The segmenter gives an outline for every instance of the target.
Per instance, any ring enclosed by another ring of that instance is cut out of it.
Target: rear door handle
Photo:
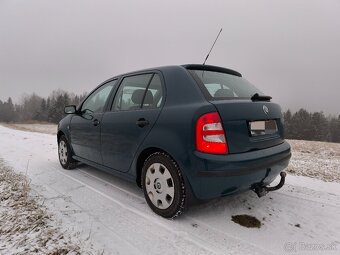
[[[141,118],[136,121],[136,125],[140,126],[138,127],[143,127],[149,125],[149,121],[143,118]]]
[[[98,126],[100,123],[98,119],[94,119],[92,123],[93,123],[94,126]]]

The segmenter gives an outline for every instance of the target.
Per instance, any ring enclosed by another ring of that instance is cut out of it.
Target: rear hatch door
[[[271,97],[265,95],[252,84],[242,77],[240,73],[232,70],[219,67],[200,65],[187,65],[186,67],[200,88],[206,99],[215,106],[221,117],[226,135],[229,151],[229,153],[240,153],[254,150],[258,150],[274,146],[283,142],[283,126],[281,109],[279,105],[271,102]]]
[[[274,103],[268,102],[255,102],[243,100],[215,100],[210,102],[213,103],[217,109],[221,117],[226,135],[229,151],[231,153],[240,153],[255,150],[259,150],[277,145],[283,142],[283,130],[282,115],[280,106]]]

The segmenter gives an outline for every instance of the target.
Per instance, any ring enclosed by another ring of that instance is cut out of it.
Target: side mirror
[[[70,106],[65,106],[64,111],[65,114],[72,114],[76,113],[76,106],[74,105],[68,105]]]

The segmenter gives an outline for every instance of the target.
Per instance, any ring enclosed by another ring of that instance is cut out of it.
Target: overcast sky
[[[248,0],[222,1],[176,0],[114,0],[110,1],[96,0],[0,0],[0,100],[5,100],[10,96],[18,103],[22,94],[35,92],[42,96],[46,96],[53,90],[58,88],[77,93],[91,90],[104,80],[118,74],[139,69],[164,65],[195,63],[202,63],[220,28],[223,27],[223,31],[207,63],[235,69],[285,108],[295,109],[302,107],[312,111],[323,111],[334,114],[340,114],[340,0]]]

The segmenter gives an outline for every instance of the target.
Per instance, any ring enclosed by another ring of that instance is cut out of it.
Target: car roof
[[[237,76],[242,77],[241,73],[238,72],[234,70],[222,67],[210,65],[196,64],[186,64],[182,65],[161,66],[152,68],[148,68],[134,71],[121,74],[115,76],[110,79],[113,79],[122,76],[128,75],[157,70],[161,71],[166,69],[167,70],[171,69],[184,68],[190,70],[200,70],[213,71],[218,72],[225,73]]]

